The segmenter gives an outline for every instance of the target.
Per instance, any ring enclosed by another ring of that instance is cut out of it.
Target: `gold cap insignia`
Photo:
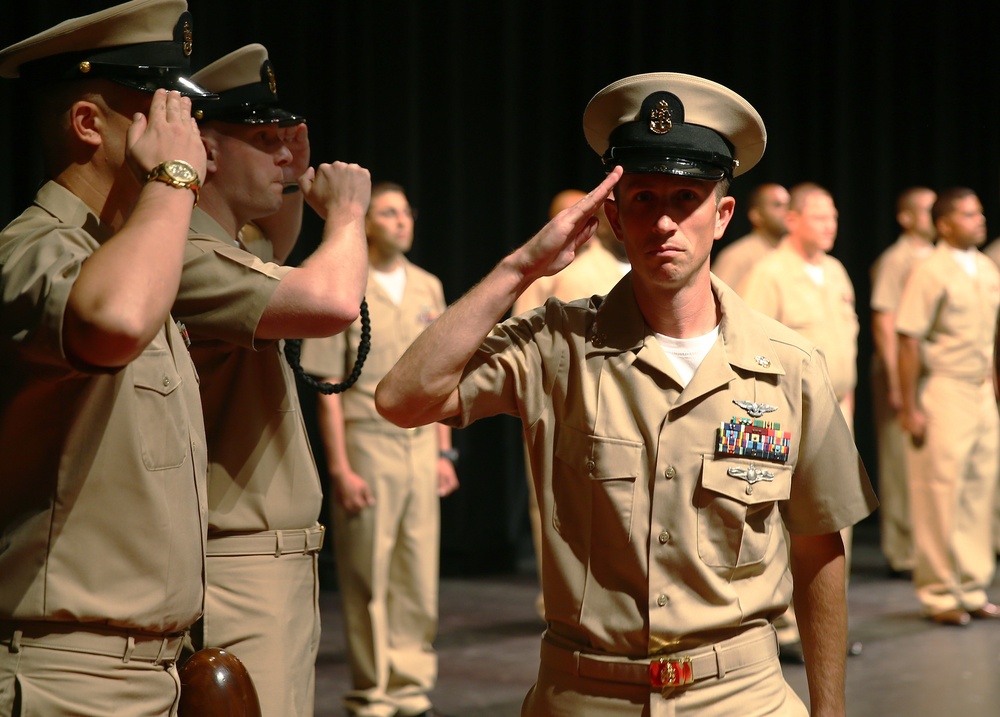
[[[650,131],[656,134],[665,134],[672,128],[671,111],[666,100],[661,99],[651,111],[649,126]]]
[[[267,81],[269,90],[272,95],[276,95],[276,81],[275,76],[273,70],[269,64],[266,68]]]
[[[193,49],[193,33],[191,23],[186,20],[183,27],[183,54],[187,57],[191,56]]]

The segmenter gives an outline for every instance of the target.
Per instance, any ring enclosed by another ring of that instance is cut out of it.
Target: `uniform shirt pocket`
[[[161,470],[179,467],[184,461],[188,451],[188,438],[185,420],[186,411],[180,389],[182,379],[175,366],[170,351],[148,349],[131,364],[136,399],[135,406],[135,429],[139,435],[143,463],[148,470]]]
[[[569,468],[568,480],[553,480],[553,523],[556,530],[570,541],[585,539],[588,533],[592,544],[620,548],[630,543],[636,484],[640,471],[642,456],[642,443],[590,435],[562,425],[556,441],[555,457]]]
[[[712,567],[740,567],[760,562],[764,557],[774,531],[780,530],[780,516],[777,503],[790,497],[792,468],[786,465],[735,458],[716,458],[706,455],[703,460],[702,480],[694,495],[698,514],[698,546],[699,554],[704,563]]]

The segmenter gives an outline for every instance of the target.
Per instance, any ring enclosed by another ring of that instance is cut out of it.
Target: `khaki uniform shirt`
[[[140,356],[122,369],[106,370],[75,365],[63,346],[63,324],[69,293],[85,260],[112,234],[80,199],[52,181],[41,187],[32,206],[0,233],[0,280],[3,341],[0,350],[0,572],[0,619],[95,623],[157,634],[178,633],[196,620],[202,609],[205,514],[205,440],[198,395],[198,379],[175,323],[169,319]]]
[[[755,265],[774,250],[775,246],[765,238],[752,231],[721,250],[718,255],[711,263],[713,273],[721,280],[740,294],[743,295],[747,277]]]
[[[859,323],[855,308],[855,296],[853,286],[842,264],[831,256],[825,254],[820,264],[825,281],[819,286],[806,272],[804,259],[793,250],[786,240],[777,249],[756,265],[747,279],[743,295],[748,305],[794,330],[816,345],[824,354],[833,386],[839,401],[850,394],[857,384],[857,342]]]
[[[872,291],[870,305],[874,311],[896,314],[906,281],[915,263],[930,253],[932,245],[920,245],[902,236],[879,256],[872,268]]]
[[[965,272],[952,255],[953,250],[946,242],[940,242],[933,252],[915,266],[906,285],[896,318],[897,331],[921,340],[921,354],[925,369],[931,374],[979,383],[992,377],[994,340],[1000,295],[1000,270],[980,252],[975,253],[976,273],[974,277]]]
[[[190,332],[192,354],[202,379],[201,391],[209,446],[209,534],[309,528],[317,522],[321,507],[321,485],[306,434],[293,373],[284,357],[282,341],[254,342],[256,327],[278,283],[292,269],[264,262],[240,248],[208,214],[197,208],[193,214],[181,282],[173,312]]]
[[[382,418],[376,411],[374,399],[375,390],[379,382],[424,329],[445,310],[445,302],[441,282],[433,275],[404,259],[406,280],[402,301],[397,305],[392,300],[370,270],[366,290],[373,336],[371,348],[358,381],[351,389],[340,394],[345,423],[379,424],[388,432],[406,432]],[[300,363],[306,372],[319,377],[341,380],[349,374],[355,364],[361,331],[360,318],[346,331],[332,337],[303,340]]]
[[[549,295],[564,301],[570,301],[574,299],[607,294],[628,270],[623,270],[623,264],[596,239],[592,239],[590,248],[563,270],[551,278],[549,289]],[[545,296],[536,306],[540,306],[549,297]]]
[[[545,603],[550,624],[546,637],[569,648],[640,657],[716,641],[783,614],[792,594],[782,519],[792,533],[830,533],[859,520],[875,509],[876,501],[835,398],[820,355],[807,341],[780,325],[753,312],[727,286],[713,279],[713,290],[721,306],[720,336],[685,389],[637,308],[629,274],[607,296],[565,303],[552,299],[541,309],[497,326],[468,365],[459,386],[461,413],[450,423],[463,426],[485,416],[505,413],[521,417],[542,515]],[[777,461],[723,454],[718,443],[724,425],[752,419],[734,401],[756,402],[775,408],[761,419],[787,439],[787,454]]]
[[[1000,236],[987,244],[982,250],[983,254],[992,261],[1000,268]]]

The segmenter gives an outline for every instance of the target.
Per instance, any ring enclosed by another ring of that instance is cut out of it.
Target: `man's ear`
[[[206,152],[206,175],[210,176],[218,171],[218,162],[220,154],[218,139],[210,132],[201,131],[202,142]]]
[[[604,201],[604,211],[610,225],[618,241],[623,241],[622,236],[621,224],[617,202],[613,197],[615,195],[611,195]]]
[[[72,105],[69,111],[69,127],[74,136],[82,142],[93,147],[100,146],[103,141],[102,132],[106,129],[107,118],[100,108],[96,103],[86,100],[79,100]]]
[[[722,237],[733,216],[735,205],[735,199],[731,196],[725,196],[717,203],[717,213],[716,228],[714,238],[717,240]]]

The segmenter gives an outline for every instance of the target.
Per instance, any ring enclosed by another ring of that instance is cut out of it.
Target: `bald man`
[[[718,255],[712,266],[713,273],[732,288],[742,295],[747,277],[755,264],[776,248],[780,241],[787,231],[785,220],[789,204],[789,193],[782,185],[774,183],[766,183],[758,186],[753,190],[749,198],[748,218],[753,230],[724,248]]]

